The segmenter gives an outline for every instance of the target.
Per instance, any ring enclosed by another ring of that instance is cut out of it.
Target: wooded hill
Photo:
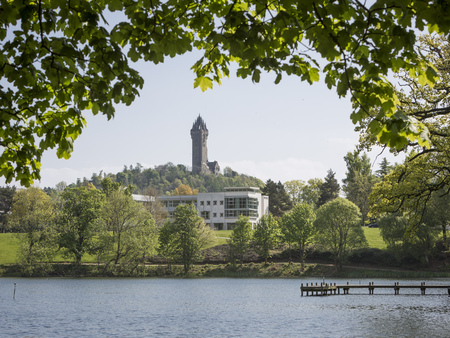
[[[169,162],[167,164],[155,166],[154,168],[143,168],[139,163],[135,166],[131,165],[129,167],[125,166],[123,170],[117,174],[93,173],[90,179],[84,178],[69,186],[79,186],[91,183],[97,188],[101,188],[101,182],[103,178],[110,177],[113,181],[118,182],[125,186],[132,185],[137,186],[133,193],[140,194],[144,194],[152,189],[160,195],[168,195],[181,184],[187,185],[194,189],[198,189],[198,192],[216,192],[223,191],[225,187],[239,187],[237,186],[250,187],[248,186],[263,188],[265,184],[260,179],[242,174],[240,174],[228,167],[224,168],[224,174],[220,174],[216,176],[212,174],[195,174],[188,170],[186,166],[181,164],[175,165]]]

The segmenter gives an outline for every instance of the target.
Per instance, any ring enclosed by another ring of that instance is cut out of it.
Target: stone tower
[[[207,165],[207,146],[208,130],[205,123],[199,114],[199,116],[194,123],[192,128],[190,132],[192,140],[192,170],[194,174],[202,173],[206,173],[210,171]]]
[[[205,173],[212,173],[216,175],[220,173],[220,168],[217,161],[212,162],[208,162],[207,147],[208,130],[205,123],[199,114],[199,116],[194,123],[192,128],[190,132],[192,140],[192,171],[194,174]]]

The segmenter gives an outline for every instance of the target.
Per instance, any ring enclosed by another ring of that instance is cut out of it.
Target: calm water
[[[401,290],[401,295],[393,296],[393,290],[375,290],[375,295],[369,296],[367,290],[351,290],[352,294],[326,297],[301,297],[299,290],[300,282],[321,282],[317,279],[115,279],[30,279],[0,278],[0,337],[137,337],[160,336],[185,337],[305,337],[450,337],[450,298],[445,290],[427,290],[427,295],[421,297],[420,290]],[[329,279],[328,282],[368,283],[368,280],[347,280]],[[428,280],[427,284],[450,284],[448,280]],[[376,284],[393,283],[393,280],[374,280]],[[422,281],[400,281],[400,284],[419,283]],[[13,300],[14,283],[17,283],[15,300]]]

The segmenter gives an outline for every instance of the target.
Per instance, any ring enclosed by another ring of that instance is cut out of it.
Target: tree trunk
[[[448,249],[447,237],[446,232],[446,226],[444,223],[442,226],[443,243],[445,249]]]

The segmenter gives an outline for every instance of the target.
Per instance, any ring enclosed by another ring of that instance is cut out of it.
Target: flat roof
[[[260,192],[260,188],[256,187],[225,187],[224,190],[227,191],[245,191],[256,192]]]

